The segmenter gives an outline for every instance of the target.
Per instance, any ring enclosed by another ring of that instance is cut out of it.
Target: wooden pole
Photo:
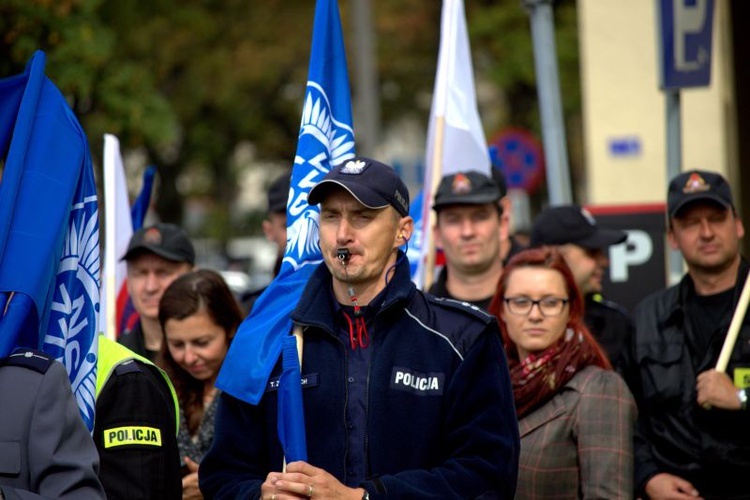
[[[117,178],[116,171],[117,166],[115,154],[119,154],[119,143],[116,137],[105,133],[104,141],[105,145],[105,156],[103,168],[104,188],[104,209],[105,213],[104,222],[105,241],[104,258],[104,274],[106,278],[105,301],[106,318],[100,318],[100,331],[104,332],[107,338],[117,341],[116,308],[117,299],[116,278],[116,268],[117,264],[116,239],[117,230],[116,223],[116,207]]]
[[[736,341],[750,301],[750,279],[746,278],[743,287],[738,303],[736,307],[718,360],[716,366],[716,370],[720,372],[725,372],[732,352],[734,348]]]
[[[423,213],[423,223],[422,230],[425,235],[429,234],[427,231],[431,232],[436,220],[434,211],[430,209],[434,195],[439,185],[442,178],[442,163],[444,144],[445,116],[436,116],[435,127],[435,133],[430,186],[424,186],[423,202],[425,209]],[[436,251],[434,239],[430,234],[429,241],[429,246],[426,258],[424,273],[423,290],[428,290],[434,281],[434,273],[436,257]]]

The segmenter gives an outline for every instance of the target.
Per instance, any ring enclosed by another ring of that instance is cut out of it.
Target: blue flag
[[[143,225],[150,204],[156,168],[155,166],[150,166],[143,172],[143,183],[141,191],[131,208],[132,228],[134,232],[138,231]]]
[[[282,361],[282,373],[279,379],[278,396],[278,410],[277,431],[287,463],[298,461],[307,461],[304,415],[301,388],[301,373],[295,336],[285,336],[283,340]]]
[[[6,356],[17,346],[37,348],[47,352],[65,365],[84,421],[93,430],[96,365],[96,311],[99,301],[100,259],[99,250],[98,204],[87,137],[58,89],[44,74],[45,55],[37,50],[23,74],[0,80],[0,145],[3,156],[7,153],[0,191],[0,290],[3,315],[0,319],[0,356]]]
[[[280,355],[284,337],[289,335],[292,328],[290,316],[312,271],[322,260],[319,244],[318,229],[319,210],[317,206],[308,206],[307,199],[309,190],[335,165],[354,157],[354,137],[347,67],[338,7],[336,0],[318,0],[316,5],[308,79],[287,209],[287,245],[279,274],[255,303],[251,313],[240,326],[222,366],[216,384],[220,389],[237,398],[257,405],[265,390],[271,372]]]
[[[410,265],[410,274],[415,282],[418,280],[419,263],[422,257],[421,247],[422,237],[422,232],[424,228],[423,214],[424,190],[420,190],[415,198],[411,201],[409,215],[414,219],[414,231],[411,239],[414,243],[407,248],[407,255]]]

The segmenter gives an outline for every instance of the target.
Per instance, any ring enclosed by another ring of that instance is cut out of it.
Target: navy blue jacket
[[[515,492],[520,444],[510,379],[496,320],[478,309],[419,292],[410,280],[406,259],[398,267],[373,322],[370,348],[374,350],[368,378],[366,441],[367,478],[362,485],[373,499],[385,498],[513,498]],[[345,421],[347,394],[345,349],[349,348],[336,336],[335,301],[331,289],[331,275],[323,264],[312,275],[291,319],[304,327],[302,379],[309,463],[330,473],[343,482],[347,452]],[[200,486],[207,498],[258,498],[261,485],[270,471],[281,471],[283,455],[276,433],[277,393],[270,387],[258,406],[252,406],[223,393],[218,408],[215,441],[201,464]],[[280,374],[280,364],[276,365],[271,381]]]

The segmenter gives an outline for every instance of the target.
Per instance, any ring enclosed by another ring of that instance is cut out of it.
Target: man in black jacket
[[[152,226],[140,228],[131,238],[126,254],[121,258],[127,262],[127,287],[135,309],[139,317],[138,321],[132,329],[123,333],[118,341],[129,349],[151,361],[155,359],[161,347],[163,333],[158,320],[158,307],[161,297],[166,289],[176,278],[193,269],[195,262],[195,251],[192,243],[183,229],[175,225],[166,223],[158,223]]]
[[[622,306],[602,298],[602,277],[608,265],[607,253],[610,246],[624,242],[628,236],[624,231],[600,228],[587,210],[575,205],[549,207],[539,214],[532,225],[531,246],[554,245],[558,247],[575,277],[577,285],[585,301],[585,322],[590,331],[605,350],[614,367],[621,371],[622,359],[633,330],[632,321],[628,312]]]
[[[429,290],[433,295],[466,302],[486,311],[497,289],[497,284],[503,269],[502,244],[508,237],[508,221],[503,216],[503,208],[499,203],[501,192],[493,179],[477,171],[466,171],[444,176],[436,193],[432,208],[436,211],[436,222],[433,230],[436,246],[442,249],[445,255],[445,267]]]
[[[262,230],[267,240],[276,245],[276,260],[273,271],[273,277],[277,276],[281,267],[286,245],[287,237],[287,202],[290,189],[291,173],[287,172],[278,177],[270,186],[267,193],[267,210],[266,217],[262,222]],[[249,315],[256,301],[268,286],[263,287],[246,292],[240,297],[240,303],[245,313]]]
[[[704,171],[689,171],[676,176],[669,184],[667,209],[669,220],[668,238],[672,247],[680,250],[689,270],[679,284],[649,296],[635,310],[635,334],[630,347],[627,380],[638,404],[639,420],[635,440],[635,481],[640,493],[652,498],[750,498],[747,478],[750,471],[750,414],[746,409],[750,379],[750,325],[745,318],[730,357],[726,373],[715,369],[748,269],[739,252],[740,240],[744,234],[744,227],[735,210],[729,185],[721,175]]]

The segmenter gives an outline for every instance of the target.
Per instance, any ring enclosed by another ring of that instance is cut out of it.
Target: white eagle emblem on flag
[[[303,179],[293,179],[288,205],[288,216],[287,245],[284,261],[289,263],[296,269],[308,264],[317,264],[322,260],[319,243],[319,210],[317,206],[309,206],[306,201],[309,191],[329,170],[332,165],[337,165],[354,156],[354,133],[352,127],[336,119],[333,115],[331,105],[325,90],[315,82],[309,81],[302,115],[297,156],[295,160],[295,172],[302,166]]]
[[[45,336],[43,350],[65,365],[70,375],[72,390],[77,400],[80,412],[90,429],[93,429],[96,381],[97,344],[95,334],[97,330],[97,310],[99,305],[100,267],[98,210],[97,196],[93,195],[74,205],[71,209],[70,223],[66,233],[59,265],[51,309],[48,332]]]

